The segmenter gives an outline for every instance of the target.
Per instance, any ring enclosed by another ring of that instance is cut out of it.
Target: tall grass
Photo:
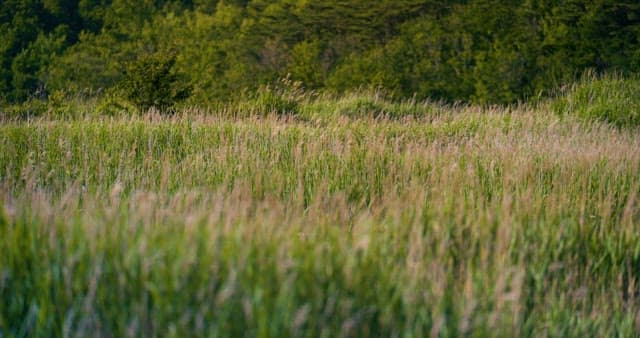
[[[640,331],[640,133],[541,111],[439,107],[437,114],[405,120],[377,114],[355,119],[311,113],[304,119],[269,117],[229,118],[216,114],[103,118],[89,117],[63,122],[53,119],[6,123],[0,127],[0,254],[0,336],[167,336],[258,337],[587,336],[634,336]],[[371,96],[372,106],[386,104]]]
[[[619,74],[606,74],[599,76],[592,72],[586,72],[580,81],[564,88],[561,96],[551,102],[551,108],[558,113],[578,116],[584,119],[604,121],[620,127],[640,127],[640,79],[637,75],[625,77]]]

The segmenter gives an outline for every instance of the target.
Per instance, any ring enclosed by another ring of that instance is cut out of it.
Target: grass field
[[[354,96],[349,101],[311,102],[297,108],[298,117],[248,114],[191,110],[168,118],[155,115],[104,117],[89,115],[64,119],[47,117],[29,120],[4,120],[0,130],[0,337],[51,336],[374,337],[638,336],[640,323],[640,130],[553,113],[549,107],[490,108],[390,103]]]

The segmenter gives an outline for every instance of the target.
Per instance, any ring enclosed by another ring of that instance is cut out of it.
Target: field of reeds
[[[388,102],[375,97],[355,95],[331,102],[311,101],[294,107],[299,115],[255,114],[250,105],[238,108],[242,112],[186,110],[169,117],[153,114],[108,116],[87,115],[62,118],[4,119],[0,127],[0,337],[94,336],[99,337],[143,336],[286,337],[458,337],[574,336],[633,337],[640,331],[640,130],[553,112],[549,106],[500,108]]]

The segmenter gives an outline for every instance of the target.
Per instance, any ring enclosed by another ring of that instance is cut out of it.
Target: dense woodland
[[[125,64],[149,54],[174,56],[176,73],[191,84],[190,104],[205,105],[227,101],[283,78],[299,82],[306,89],[340,93],[358,88],[379,88],[396,97],[484,103],[508,103],[549,94],[557,88],[578,78],[585,70],[630,73],[640,70],[640,3],[636,1],[590,0],[527,0],[523,1],[453,0],[444,1],[426,0],[261,0],[189,1],[137,0],[5,0],[0,7],[0,102],[7,104],[47,98],[57,92],[99,95],[110,90],[122,79]]]

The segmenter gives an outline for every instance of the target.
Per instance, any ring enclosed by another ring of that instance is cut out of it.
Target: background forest
[[[203,1],[121,0],[5,0],[0,8],[0,103],[9,104],[74,94],[98,96],[118,84],[125,72],[124,65],[146,55],[164,55],[175,59],[175,73],[190,84],[191,94],[186,104],[204,106],[229,101],[283,78],[298,82],[306,89],[341,93],[358,88],[378,88],[397,97],[480,103],[509,103],[548,95],[553,90],[576,79],[586,69],[630,74],[640,70],[640,3],[633,1],[593,0],[583,1],[570,0],[562,1],[535,0],[517,1],[352,0],[250,0]]]

